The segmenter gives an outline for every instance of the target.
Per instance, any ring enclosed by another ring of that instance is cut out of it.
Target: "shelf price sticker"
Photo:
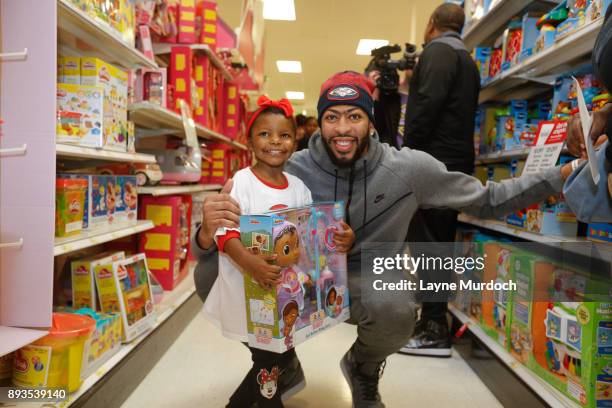
[[[523,172],[523,174],[536,174],[550,168],[554,167],[558,160],[564,145],[565,140],[567,136],[567,122],[563,121],[544,121],[540,123],[534,142],[534,146],[530,149]]]

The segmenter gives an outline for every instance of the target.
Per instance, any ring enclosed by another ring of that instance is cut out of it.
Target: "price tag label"
[[[523,172],[523,174],[535,174],[555,166],[562,150],[567,134],[567,122],[563,121],[545,121],[540,124],[534,141],[534,145],[530,150]]]

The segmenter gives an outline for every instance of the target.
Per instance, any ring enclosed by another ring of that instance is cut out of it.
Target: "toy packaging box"
[[[125,152],[127,145],[127,100],[128,96],[127,77],[127,73],[120,69],[97,58],[89,57],[85,57],[81,59],[81,85],[91,85],[102,86],[104,91],[104,103],[103,128],[104,142],[103,146],[105,149]]]
[[[199,42],[207,45],[214,50],[216,49],[217,39],[217,2],[197,0],[197,12],[201,19],[201,26]]]
[[[115,194],[116,198],[116,222],[120,222],[128,224],[134,224],[137,220],[137,205],[138,201],[137,194],[137,185],[136,176],[116,176]]]
[[[80,74],[81,64],[80,57],[75,57],[67,56],[65,57],[61,57],[62,64],[61,71],[61,78],[60,83],[69,84],[73,84],[77,85],[81,84],[81,79]]]
[[[74,309],[89,308],[93,310],[97,310],[96,304],[97,296],[96,297],[94,270],[96,266],[111,263],[124,258],[125,254],[121,251],[113,254],[100,254],[88,258],[72,261],[70,267],[71,271],[72,295],[72,306]]]
[[[183,99],[193,110],[192,101],[192,86],[193,54],[191,49],[187,46],[174,46],[171,48],[170,69],[168,73],[168,79],[174,90],[174,106],[168,106],[180,114],[180,108],[179,99]]]
[[[82,226],[83,231],[89,229],[89,202],[90,192],[89,194],[90,189],[89,184],[91,180],[90,176],[81,174],[63,173],[58,173],[57,176],[58,179],[77,179],[86,180],[86,186],[83,209]]]
[[[119,313],[122,319],[123,333],[123,342],[129,342],[151,328],[154,323],[154,316],[153,300],[145,254],[137,254],[128,258],[111,263],[96,266],[95,271],[96,284],[102,313]]]
[[[192,211],[192,197],[188,195],[178,195],[176,196],[158,197],[146,196],[142,198],[139,218],[153,221],[155,227],[140,234],[139,245],[139,251],[147,254],[147,262],[149,269],[165,290],[172,290],[187,275],[187,262],[190,251],[191,217]]]
[[[211,153],[210,160],[202,160],[202,170],[200,182],[202,184],[223,184],[231,177],[230,168],[230,157],[231,149],[228,145],[220,143],[208,143],[207,145]]]
[[[590,239],[598,241],[607,242],[609,243],[612,242],[612,224],[606,223],[589,223],[587,229],[587,235]]]
[[[337,253],[333,241],[333,232],[339,228],[344,215],[344,206],[342,202],[322,203],[302,208],[283,210],[265,215],[255,215],[241,216],[240,223],[242,245],[255,254],[278,254],[276,264],[281,266],[281,283],[271,290],[266,290],[248,276],[244,278],[249,345],[266,350],[281,353],[319,333],[349,318],[349,294],[347,284],[346,254]]]
[[[89,185],[89,207],[88,211],[89,215],[89,229],[104,229],[112,225],[115,219],[116,199],[116,180],[115,176],[101,175],[91,175]]]
[[[85,198],[87,194],[87,181],[82,179],[64,178],[56,178],[55,221],[55,236],[60,237],[78,235],[83,229],[83,223],[85,202]]]
[[[536,25],[541,13],[528,13],[523,14],[522,21],[522,36],[520,56],[519,57],[519,61],[522,61],[530,56],[534,54],[536,43],[538,37],[539,31]]]
[[[83,354],[83,364],[81,370],[81,378],[84,379],[94,373],[97,369],[120,349],[122,333],[121,316],[115,313],[108,314],[102,313],[98,313],[89,308],[82,308],[75,311],[75,313],[85,315],[92,318],[96,321],[96,325],[91,335],[85,344]]]
[[[103,97],[104,93],[102,88],[97,86],[87,86],[72,84],[60,84],[57,85],[57,114],[56,139],[58,143],[76,144],[81,146],[98,148],[103,147],[104,142],[103,135],[104,99]]]
[[[595,291],[594,286],[599,283],[578,272],[549,260],[536,260],[534,264],[535,289],[548,291],[549,302],[533,302],[531,314],[533,350],[526,365],[543,379],[583,407],[612,407],[612,305],[608,302],[587,302],[584,297],[587,292]]]

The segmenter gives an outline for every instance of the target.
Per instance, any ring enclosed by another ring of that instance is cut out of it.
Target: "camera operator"
[[[402,50],[397,46],[387,46],[372,51],[373,58],[365,70],[365,74],[377,85],[373,94],[376,129],[379,135],[380,141],[398,149],[402,148],[404,137],[404,129],[406,109],[408,98],[408,85],[412,75],[414,65],[416,61],[416,46],[406,43],[406,51],[402,59],[398,61],[391,60],[390,54]],[[400,83],[397,68],[404,71],[404,79]]]
[[[475,155],[474,151],[473,134],[480,84],[479,72],[460,36],[465,21],[464,10],[455,4],[446,3],[436,8],[431,16],[425,32],[425,45],[410,81],[405,128],[404,146],[426,152],[445,164],[448,170],[469,174],[473,172]],[[420,320],[417,324],[413,338],[401,351],[406,354],[445,357],[451,357],[450,333],[447,324],[447,302],[424,301]],[[455,238],[458,214],[455,210],[439,209],[424,209],[415,215],[408,234],[408,240],[412,242],[428,242],[428,250],[435,252],[437,247],[433,242],[453,242]],[[429,275],[420,277],[424,281],[444,282],[450,280],[451,276],[443,271],[432,271]]]

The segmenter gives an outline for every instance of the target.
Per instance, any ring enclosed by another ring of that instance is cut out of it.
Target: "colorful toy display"
[[[217,41],[217,2],[197,0],[198,15],[201,19],[201,30],[199,40],[199,42],[207,45],[213,49],[216,49]]]
[[[107,149],[126,152],[127,148],[127,99],[128,95],[127,82],[127,73],[120,69],[97,58],[89,57],[83,57],[81,60],[81,85],[102,86],[104,93],[103,128],[104,142],[103,147]]]
[[[119,313],[122,319],[123,329],[123,342],[129,342],[151,328],[154,322],[153,300],[145,254],[137,254],[128,258],[111,263],[96,266],[94,270],[101,311],[105,313]]]
[[[82,146],[99,148],[104,147],[103,128],[104,105],[103,88],[96,86],[86,86],[71,84],[57,84],[57,119],[56,138],[58,143],[62,143],[77,144]]]
[[[95,285],[94,271],[97,266],[111,263],[124,258],[125,254],[121,251],[113,254],[105,253],[100,254],[88,258],[72,261],[70,267],[71,271],[72,289],[72,305],[73,309],[88,308],[96,310],[97,299]]]
[[[137,219],[137,206],[138,202],[137,191],[137,183],[136,176],[116,176],[115,193],[117,202],[116,207],[116,222],[126,223],[127,225],[136,223]]]
[[[254,347],[277,352],[283,352],[349,317],[349,296],[347,284],[346,255],[337,253],[333,241],[333,235],[344,215],[343,203],[325,203],[299,209],[282,210],[268,215],[258,215],[242,216],[240,222],[242,243],[254,254],[277,254],[276,264],[282,267],[280,284],[274,289],[266,290],[249,277],[245,277],[245,287],[249,344]]]
[[[158,197],[146,196],[142,198],[139,218],[151,220],[155,224],[154,228],[142,233],[139,240],[139,251],[146,253],[148,268],[165,290],[171,290],[186,276],[188,255],[190,251],[191,213],[192,199],[190,195]]]
[[[95,175],[91,175],[89,185],[89,224],[91,229],[103,229],[108,227],[114,223],[115,219],[115,214],[117,199],[116,180],[115,176]]]
[[[91,374],[120,349],[122,332],[121,319],[120,314],[111,314],[97,313],[93,310],[88,308],[82,308],[74,312],[74,313],[90,317],[96,321],[95,327],[91,335],[85,344],[83,355],[83,365],[81,371],[81,378],[85,378]]]
[[[61,178],[56,179],[56,204],[55,235],[58,237],[77,235],[82,231],[83,225],[85,198],[87,191],[88,184],[86,180],[81,179]]]
[[[612,242],[612,224],[604,223],[589,223],[587,230],[587,236],[592,239],[597,241],[608,242]]]

